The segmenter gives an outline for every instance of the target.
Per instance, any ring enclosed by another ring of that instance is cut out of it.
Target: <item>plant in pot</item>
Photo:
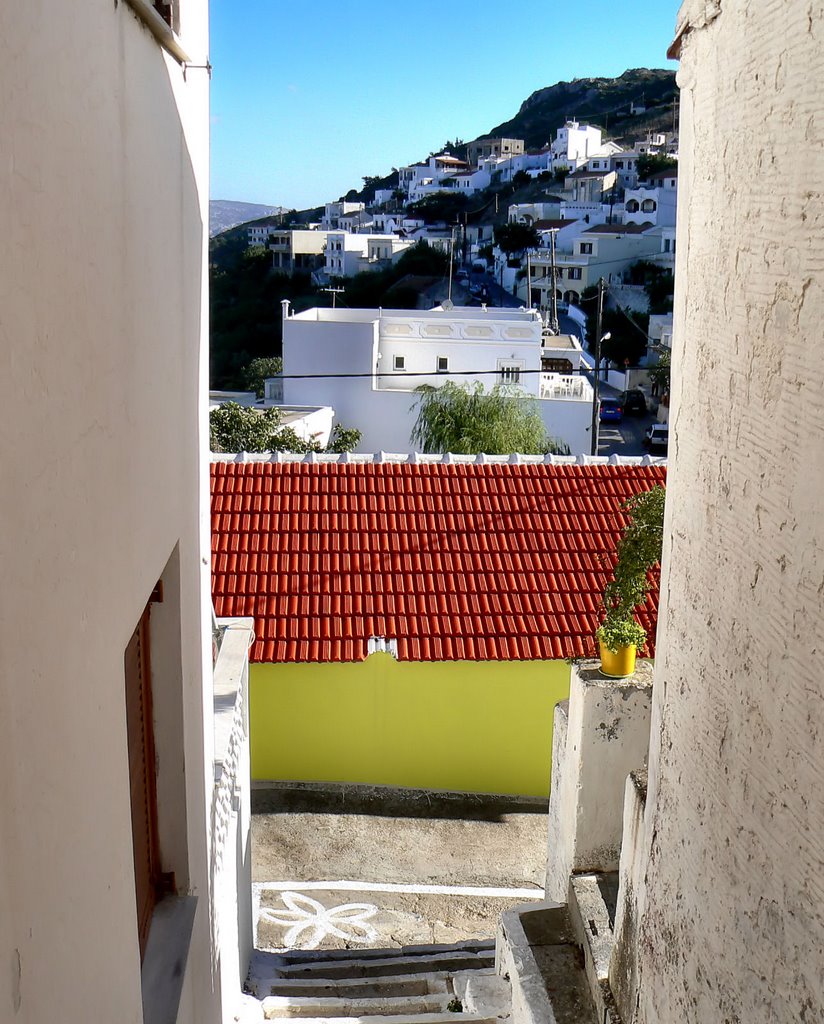
[[[630,518],[617,545],[617,558],[612,580],[606,585],[603,596],[604,618],[596,634],[600,647],[602,673],[620,678],[634,673],[637,650],[643,647],[647,639],[646,632],[635,617],[635,609],[644,603],[651,585],[650,572],[660,560],[662,547],[665,487],[658,485],[651,489],[632,496],[622,506],[622,511]]]

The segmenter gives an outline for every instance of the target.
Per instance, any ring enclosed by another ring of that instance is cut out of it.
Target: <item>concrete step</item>
[[[325,978],[279,978],[272,983],[270,994],[276,996],[314,996],[320,995],[337,998],[357,998],[385,996],[422,996],[452,993],[450,982],[451,976],[445,972],[429,974],[409,974],[378,977],[329,979]]]
[[[380,1016],[395,1015],[414,1015],[434,1013],[448,1013],[447,1005],[453,997],[448,992],[434,995],[390,996],[333,998],[319,993],[311,997],[287,996],[270,996],[262,999],[265,1019]]]
[[[300,1018],[301,1024],[501,1024],[500,1018],[481,1014],[454,1012],[436,1013],[407,1014],[403,1013],[388,1015],[383,1014],[340,1017],[306,1017]]]
[[[569,918],[576,940],[583,949],[584,965],[590,992],[599,1020],[605,1024],[621,1024],[621,1017],[615,1005],[609,982],[609,965],[615,940],[613,931],[617,885],[617,872],[578,874],[571,876],[569,890]]]
[[[422,956],[438,953],[463,952],[476,953],[488,951],[494,952],[495,946],[494,938],[479,940],[472,940],[451,944],[422,944],[393,947],[374,947],[359,949],[315,950],[291,950],[283,953],[271,954],[284,963],[294,963],[357,959],[383,959],[395,956],[401,957]]]
[[[281,965],[276,968],[278,976],[288,978],[354,978],[396,976],[402,974],[428,974],[494,968],[495,956],[493,950],[476,953],[456,951],[426,955],[400,956],[373,959],[359,957],[346,960],[329,960]]]

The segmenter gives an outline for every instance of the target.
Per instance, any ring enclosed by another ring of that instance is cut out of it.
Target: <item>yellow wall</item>
[[[359,663],[309,664],[252,664],[250,712],[252,775],[253,779],[366,783],[445,790],[543,796],[549,793],[553,713],[555,704],[569,696],[570,666],[561,661],[483,662],[396,662],[389,654],[378,653]]]

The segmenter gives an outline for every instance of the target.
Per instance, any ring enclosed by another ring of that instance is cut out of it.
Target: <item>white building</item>
[[[225,634],[213,669],[207,459],[209,82],[207,0],[189,0],[164,7],[135,0],[79,5],[71,0],[0,8],[0,83],[5,159],[0,166],[0,212],[7,260],[0,281],[4,368],[0,381],[3,428],[0,558],[3,569],[0,692],[0,1021],[17,1024],[168,1021],[180,1024],[223,1024],[236,1018],[252,940],[249,847],[249,766],[243,702],[250,630],[240,623]]]
[[[324,214],[321,220],[321,224],[324,229],[328,229],[335,230],[340,228],[340,218],[353,213],[357,213],[365,209],[365,204],[361,202],[353,202],[339,201],[325,204]]]
[[[624,201],[624,224],[644,224],[662,227],[675,227],[676,219],[677,189],[677,176],[668,179],[673,182],[673,186],[640,187],[626,191]]]
[[[267,246],[271,235],[277,230],[276,226],[271,223],[250,225],[247,229],[247,240],[249,248],[260,246]]]
[[[341,232],[329,232],[325,254],[325,270],[327,277],[350,277],[359,273],[384,269],[389,266],[414,244],[411,240],[402,238],[393,234],[363,234],[340,231]]]
[[[583,124],[569,119],[556,133],[556,139],[550,144],[551,158],[551,169],[555,171],[565,168],[574,171],[584,166],[592,156],[609,155],[620,151],[620,147],[613,143],[602,143],[602,130],[594,126]]]
[[[288,316],[288,303],[284,303],[285,320],[283,326],[284,398],[287,403],[331,405],[335,410],[336,422],[361,429],[363,450],[409,451],[415,417],[415,388],[423,384],[438,386],[447,379],[493,386],[498,383],[516,385],[536,399],[549,434],[568,445],[573,454],[588,451],[593,391],[585,378],[575,373],[580,364],[580,348],[576,339],[545,336],[540,316],[528,310],[454,308],[450,310],[408,311],[353,309],[314,309]],[[565,359],[571,367],[568,374],[544,371],[544,358],[552,366]],[[310,379],[290,379],[290,375],[319,375]],[[335,377],[360,372],[364,377]]]
[[[273,269],[291,274],[299,271],[310,272],[322,266],[324,262],[324,254],[327,243],[328,231],[309,229],[278,229],[273,231],[269,248],[273,255]]]

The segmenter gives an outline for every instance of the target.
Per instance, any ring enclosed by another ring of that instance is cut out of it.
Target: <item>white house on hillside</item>
[[[325,255],[325,272],[328,277],[349,277],[361,272],[378,270],[386,268],[414,243],[393,234],[363,234],[340,231],[328,233]]]
[[[591,157],[603,154],[609,155],[621,150],[615,143],[602,143],[602,129],[569,119],[556,133],[556,138],[550,145],[552,171],[567,168],[573,171],[585,165]]]
[[[423,311],[315,308],[292,316],[285,301],[283,331],[284,401],[300,405],[329,405],[335,409],[337,423],[361,429],[363,450],[411,451],[411,434],[416,416],[415,388],[423,384],[438,386],[447,380],[473,383],[514,385],[535,398],[549,434],[568,445],[573,454],[589,451],[592,390],[587,380],[574,372],[579,368],[581,350],[575,338],[547,336],[539,315],[531,310],[458,308]],[[291,375],[312,375],[310,379],[294,379]],[[334,376],[338,374],[360,374],[364,376]]]
[[[340,218],[353,213],[357,213],[365,209],[365,204],[361,202],[352,202],[340,201],[325,204],[324,214],[321,221],[322,227],[326,229],[336,229],[340,228]]]

